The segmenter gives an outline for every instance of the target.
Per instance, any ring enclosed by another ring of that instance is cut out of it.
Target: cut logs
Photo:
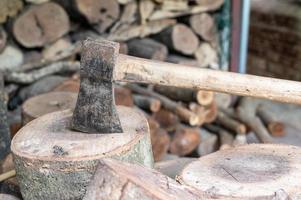
[[[70,110],[54,112],[43,116],[33,121],[19,131],[14,138],[12,142],[12,150],[14,157],[15,166],[17,173],[17,177],[24,199],[38,200],[43,199],[82,199],[86,191],[86,189],[95,171],[100,159],[108,157],[152,167],[153,161],[148,125],[146,120],[141,113],[129,108],[120,106],[122,107],[117,107],[122,127],[124,131],[122,134],[118,133],[114,134],[88,134],[76,132],[76,133],[69,128],[72,116],[72,112]]]
[[[202,13],[197,15],[193,15],[189,18],[189,22],[191,27],[194,31],[196,33],[203,39],[207,41],[211,41],[215,39],[216,37],[216,26],[214,20],[215,19],[208,14],[206,13]]]
[[[144,39],[135,39],[131,40],[127,43],[128,45],[128,54],[134,56],[150,59],[159,60],[163,61],[166,59],[168,52],[168,50],[165,45],[162,44],[156,41],[151,39],[146,38]]]
[[[36,47],[41,47],[46,44],[50,43],[56,40],[68,32],[70,28],[69,18],[67,14],[62,7],[57,4],[52,2],[42,4],[33,6],[23,12],[20,16],[18,16],[13,25],[13,33],[17,41],[24,46],[29,48]]]
[[[218,58],[217,51],[208,43],[205,42],[201,43],[199,47],[196,49],[194,54],[196,58],[198,61],[200,67],[209,67],[215,69],[218,67]]]
[[[24,125],[37,118],[49,113],[55,112],[61,110],[69,109],[73,110],[75,107],[77,99],[77,94],[69,92],[49,92],[51,93],[42,94],[31,98],[26,101],[22,106],[22,115],[23,125]]]
[[[169,48],[173,50],[181,53],[185,55],[191,55],[197,50],[199,43],[199,41],[197,37],[190,28],[183,24],[178,24],[168,28],[160,33],[158,37],[162,43],[166,44]]]
[[[161,103],[158,99],[147,96],[139,95],[135,95],[133,96],[134,104],[136,105],[140,108],[147,111],[152,112],[158,112],[161,108]]]
[[[1,0],[0,3],[0,23],[3,23],[7,21],[8,17],[14,17],[23,7],[23,1],[21,0]]]
[[[201,199],[201,195],[193,189],[186,186],[181,185],[174,180],[154,170],[148,169],[142,166],[119,162],[115,160],[105,159],[99,162],[99,164],[96,172],[84,198],[84,200],[100,200],[104,199],[117,200],[117,199],[124,200],[128,199],[135,200],[147,200],[151,199],[156,200],[194,200]]]
[[[159,111],[153,114],[153,118],[162,126],[162,128],[166,129],[168,131],[174,131],[176,128],[177,124],[179,124],[179,118],[173,113],[172,112],[165,109],[160,109]]]
[[[115,101],[116,105],[121,105],[131,107],[135,104],[134,103],[133,98],[131,90],[128,89],[123,87],[122,87],[119,86],[114,88],[114,93]]]
[[[188,185],[197,189],[203,192],[209,193],[216,198],[246,199],[265,199],[269,200],[276,199],[300,199],[301,195],[300,186],[301,178],[301,171],[299,170],[301,157],[301,151],[300,147],[281,145],[265,144],[244,145],[220,151],[201,158],[187,165],[183,170],[178,178],[180,183]],[[280,194],[284,195],[281,198]]]
[[[217,123],[234,132],[238,134],[246,134],[247,129],[245,125],[234,119],[222,112],[218,112],[216,120]]]

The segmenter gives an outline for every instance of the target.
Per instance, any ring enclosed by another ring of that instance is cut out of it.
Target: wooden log
[[[60,39],[59,39],[53,43],[45,47],[44,48],[42,52],[43,59],[49,60],[57,56],[62,53],[65,49],[71,48],[72,45],[69,39],[70,38],[62,38]]]
[[[200,136],[201,140],[200,144],[198,145],[197,152],[199,156],[204,156],[208,154],[212,153],[217,150],[218,150],[218,139],[217,135],[203,128],[202,127],[199,131]]]
[[[90,1],[82,0],[75,0],[74,3],[76,4],[76,8],[79,13],[84,16],[87,21],[100,33],[104,33],[118,18],[120,13],[119,3],[115,0],[109,0],[111,1],[103,0],[94,0]]]
[[[127,43],[128,47],[128,54],[130,55],[139,57],[144,58],[163,61],[166,59],[168,52],[168,50],[166,46],[161,43],[149,38],[146,38],[142,39],[135,39],[131,40]]]
[[[8,111],[7,115],[8,117],[8,122],[10,129],[10,135],[12,139],[14,136],[19,130],[22,126],[22,125],[21,108],[19,107],[17,108],[16,109],[12,111]]]
[[[211,41],[215,39],[217,37],[216,28],[215,22],[213,17],[206,13],[200,13],[202,14],[193,15],[189,18],[189,22],[190,26],[194,31],[197,34],[204,40],[207,41]]]
[[[23,1],[19,0],[1,0],[0,3],[0,22],[1,24],[7,21],[8,17],[12,17],[16,16],[19,11],[22,10],[23,6]]]
[[[123,200],[127,199],[136,200],[145,200],[149,199],[158,200],[183,200],[181,199],[192,200],[201,199],[203,196],[193,189],[186,186],[181,185],[174,180],[154,170],[146,168],[142,166],[119,162],[115,160],[105,159],[100,162],[96,172],[84,198],[84,200],[96,199],[94,200],[108,199],[113,200],[118,199]]]
[[[31,121],[40,117],[46,114],[62,110],[69,109],[73,110],[75,107],[77,99],[77,94],[68,92],[50,92],[48,93],[42,94],[31,98],[26,101],[22,106],[22,124],[25,125]]]
[[[24,61],[24,56],[22,52],[19,48],[10,45],[6,45],[6,46],[3,50],[0,55],[0,71],[5,72],[11,72],[19,68],[20,68],[20,66]]]
[[[7,39],[7,35],[3,27],[1,25],[0,28],[0,52],[1,54],[6,45]]]
[[[205,42],[201,43],[199,47],[195,50],[194,55],[195,57],[198,61],[200,67],[209,67],[213,69],[218,69],[218,56],[217,51],[208,43]]]
[[[168,28],[157,35],[157,37],[161,42],[165,44],[172,50],[176,51],[185,55],[191,55],[197,50],[199,43],[199,41],[197,37],[190,28],[183,24],[177,24],[173,26]]]
[[[167,152],[169,148],[170,140],[170,138],[166,130],[162,129],[163,128],[160,128],[150,131],[151,137],[152,149],[154,157],[154,161],[157,161],[155,162],[162,160],[162,159]]]
[[[220,110],[217,114],[216,122],[221,125],[227,129],[236,133],[237,134],[242,134],[240,135],[246,134],[247,129],[245,125],[234,119],[227,115],[221,111]]]
[[[141,24],[145,24],[149,17],[152,13],[154,10],[156,5],[155,4],[152,0],[142,0],[140,1],[139,2],[139,9]]]
[[[69,79],[65,81],[64,81],[59,85],[52,90],[52,91],[57,92],[69,92],[78,93],[79,91],[80,86],[80,82],[73,79]]]
[[[48,0],[24,0],[28,3],[39,4],[44,3],[50,1]]]
[[[265,125],[266,125],[268,129],[272,136],[276,137],[280,137],[284,135],[285,134],[284,129],[284,124],[278,121],[275,116],[274,116],[266,110],[265,109],[263,106],[259,106],[257,109],[257,114]]]
[[[214,94],[214,100],[216,103],[218,108],[226,108],[230,107],[230,106],[232,103],[232,96],[228,94],[224,93],[220,93],[216,92]]]
[[[155,120],[158,121],[161,127],[168,131],[174,131],[179,123],[179,118],[173,113],[172,112],[165,109],[160,109],[160,110],[152,115]]]
[[[211,102],[213,103],[208,107],[207,108],[205,117],[205,121],[203,122],[207,123],[211,123],[216,120],[217,115],[218,111],[217,107],[215,102]]]
[[[20,200],[20,199],[12,195],[6,194],[0,194],[0,200]]]
[[[48,2],[43,4],[32,6],[28,9],[18,16],[13,25],[13,33],[16,39],[19,43],[25,47],[29,48],[36,47],[41,47],[49,43],[53,42],[68,32],[70,28],[70,24],[69,19],[67,14],[63,8],[57,4],[52,2]]]
[[[149,111],[153,113],[154,112],[158,112],[161,108],[161,103],[158,99],[147,96],[139,95],[135,95],[133,96],[134,104],[136,105],[140,108],[144,110]]]
[[[188,5],[189,2],[184,0],[166,0],[162,2],[161,10],[162,8],[162,10],[171,11],[180,11],[187,10],[189,8]]]
[[[155,163],[155,169],[165,175],[173,179],[175,179],[177,175],[181,172],[186,165],[198,159],[194,158],[188,157],[180,157],[182,158],[178,158],[170,160],[166,160]]]
[[[187,66],[198,67],[199,64],[198,63],[196,59],[194,59],[187,57],[182,56],[173,54],[169,54],[166,59],[167,62],[169,62],[177,64],[185,65]]]
[[[55,112],[43,116],[33,121],[19,131],[12,141],[12,149],[17,176],[23,198],[32,200],[45,199],[82,199],[86,192],[86,189],[93,175],[100,160],[107,157],[152,167],[153,161],[148,125],[146,120],[141,113],[129,108],[120,106],[117,109],[124,132],[113,134],[86,134],[72,131],[69,127],[73,113],[69,110]]]
[[[4,81],[3,76],[0,72],[0,143],[1,141],[0,150],[0,160],[4,159],[8,154],[10,151],[10,147],[11,143],[10,132],[7,117],[7,103],[5,98]]]
[[[179,118],[184,122],[192,126],[196,126],[198,123],[198,116],[186,108],[179,104],[173,101],[168,98],[153,91],[151,91],[137,85],[130,84],[132,85],[127,85],[127,87],[128,87],[135,92],[144,95],[151,96],[160,100],[162,104],[163,107],[173,112],[178,115]]]
[[[206,120],[206,118],[208,111],[205,107],[201,106],[198,104],[194,102],[191,102],[189,105],[189,109],[193,112],[198,116],[198,126],[200,126],[204,124]]]
[[[134,102],[133,97],[131,90],[128,89],[120,86],[118,86],[114,88],[114,92],[115,102],[116,105],[121,105],[130,107],[134,106]]]
[[[198,90],[197,92],[196,99],[199,104],[203,106],[208,106],[212,104],[214,100],[214,93],[212,91]]]
[[[218,134],[219,138],[220,148],[218,149],[222,150],[227,148],[231,148],[233,146],[234,138],[233,134],[232,134],[226,130],[221,127],[211,124],[205,124],[207,125],[203,126],[211,132],[215,132],[214,133]]]
[[[198,128],[190,128],[182,126],[178,128],[172,137],[169,150],[172,154],[175,154],[180,156],[184,156],[189,154],[194,150],[196,149],[199,144],[201,139],[200,137]]]
[[[217,199],[252,199],[299,199],[301,195],[300,186],[300,170],[296,169],[300,167],[300,156],[301,150],[299,147],[273,144],[254,144],[252,145],[244,145],[220,151],[204,157],[202,157],[198,160],[187,165],[181,173],[178,179],[179,182],[195,188],[202,192],[209,193]]]

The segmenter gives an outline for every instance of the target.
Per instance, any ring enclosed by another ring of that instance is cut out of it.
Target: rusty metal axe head
[[[80,69],[80,88],[77,103],[73,115],[71,127],[75,130],[88,133],[121,133],[122,129],[118,114],[115,105],[113,89],[113,73],[118,54],[119,54],[119,44],[117,43],[103,40],[97,41],[90,39],[88,39],[83,42]]]

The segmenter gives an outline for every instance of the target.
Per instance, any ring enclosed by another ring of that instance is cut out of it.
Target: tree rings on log
[[[72,111],[75,107],[77,98],[77,94],[76,93],[66,92],[49,92],[51,93],[47,93],[36,96],[29,99],[22,105],[22,115],[23,125],[24,125],[33,120],[37,118],[46,114],[61,110],[71,109]]]
[[[100,159],[108,157],[142,165],[149,167],[153,167],[153,159],[150,140],[148,124],[143,114],[132,109],[120,106],[117,109],[124,132],[108,134],[104,133],[87,134],[70,130],[70,126],[72,115],[71,110],[59,111],[45,115],[29,123],[20,130],[13,139],[11,148],[13,153],[17,177],[24,199],[36,200],[45,199],[82,199],[86,191],[86,189],[95,171]]]
[[[142,166],[125,163],[110,159],[103,159],[100,163],[83,200],[155,200],[197,200],[202,199],[200,194],[195,190],[186,186],[181,185],[174,180],[154,170],[148,169]]]
[[[13,25],[13,33],[17,41],[24,46],[28,48],[38,47],[42,47],[46,44],[53,42],[68,32],[70,28],[70,24],[68,16],[64,9],[59,5],[50,1],[49,3],[46,3],[29,7],[29,9],[25,10],[15,21]]]
[[[222,198],[231,197],[231,199],[263,199],[267,200],[284,199],[301,199],[301,172],[300,168],[301,164],[301,148],[293,146],[270,144],[255,144],[251,145],[245,145],[220,151],[201,158],[194,162],[186,166],[179,176],[179,181],[184,184],[191,186],[203,192],[209,193],[216,198]],[[286,198],[278,198],[283,194]]]

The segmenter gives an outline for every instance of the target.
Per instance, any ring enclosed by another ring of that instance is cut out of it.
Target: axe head
[[[80,88],[76,106],[72,116],[71,128],[78,131],[89,133],[121,133],[122,129],[118,114],[115,105],[113,89],[113,73],[118,54],[119,54],[119,44],[117,43],[104,40],[96,40],[88,39],[83,42],[81,55],[80,72]]]

